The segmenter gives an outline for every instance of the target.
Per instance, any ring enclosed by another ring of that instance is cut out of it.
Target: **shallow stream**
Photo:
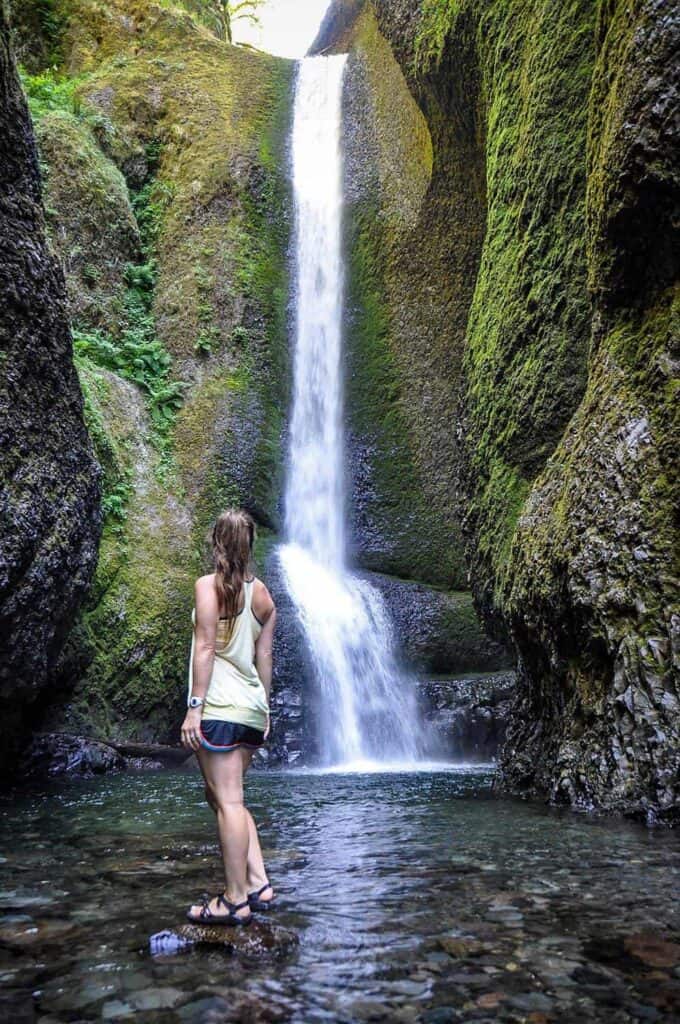
[[[299,934],[299,948],[283,961],[246,961],[213,948],[195,948],[169,956],[151,956],[149,936],[182,923],[187,904],[221,886],[213,817],[203,801],[200,775],[190,771],[122,775],[50,785],[0,802],[0,968],[2,1020],[44,1022],[136,1019],[145,1022],[298,1021],[420,1021],[436,1024],[452,1021],[609,1022],[680,1020],[680,847],[675,836],[623,822],[591,818],[491,795],[491,771],[479,766],[466,770],[384,774],[251,773],[247,800],[258,821],[279,903],[269,917]]]

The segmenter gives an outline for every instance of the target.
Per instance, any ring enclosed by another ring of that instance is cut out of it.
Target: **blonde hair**
[[[255,523],[250,514],[241,509],[228,509],[219,516],[213,528],[212,535],[213,558],[215,573],[215,586],[225,610],[226,621],[226,643],[231,638],[239,608],[239,603],[244,581],[251,573],[252,563],[252,551],[255,538]]]

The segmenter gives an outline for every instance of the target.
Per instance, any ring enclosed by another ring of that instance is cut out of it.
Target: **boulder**
[[[60,733],[36,734],[21,756],[18,773],[20,777],[51,777],[63,775],[86,777],[104,773],[121,771],[126,768],[126,761],[120,752],[108,744],[84,737]]]

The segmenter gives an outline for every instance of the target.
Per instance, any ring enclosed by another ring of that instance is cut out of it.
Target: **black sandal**
[[[246,917],[241,917],[235,912],[249,905],[249,899],[236,905],[225,899],[223,894],[218,894],[215,898],[218,905],[223,904],[227,909],[228,913],[224,915],[216,915],[211,911],[209,905],[212,899],[204,899],[198,917],[192,916],[189,910],[186,915],[189,921],[195,924],[202,924],[213,925],[220,924],[242,926],[249,925],[253,918],[252,912]]]
[[[259,900],[260,895],[269,888],[272,888],[271,884],[268,882],[255,892],[248,893],[247,898],[248,904],[253,911],[265,911],[269,910],[276,897],[275,895],[268,901]]]

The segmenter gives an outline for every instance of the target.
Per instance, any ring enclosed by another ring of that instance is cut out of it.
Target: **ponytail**
[[[222,513],[217,520],[212,532],[213,557],[215,572],[215,585],[218,596],[224,606],[226,619],[226,643],[230,641],[234,627],[244,581],[250,573],[252,564],[252,550],[255,538],[255,525],[251,516],[243,510],[229,509]]]

